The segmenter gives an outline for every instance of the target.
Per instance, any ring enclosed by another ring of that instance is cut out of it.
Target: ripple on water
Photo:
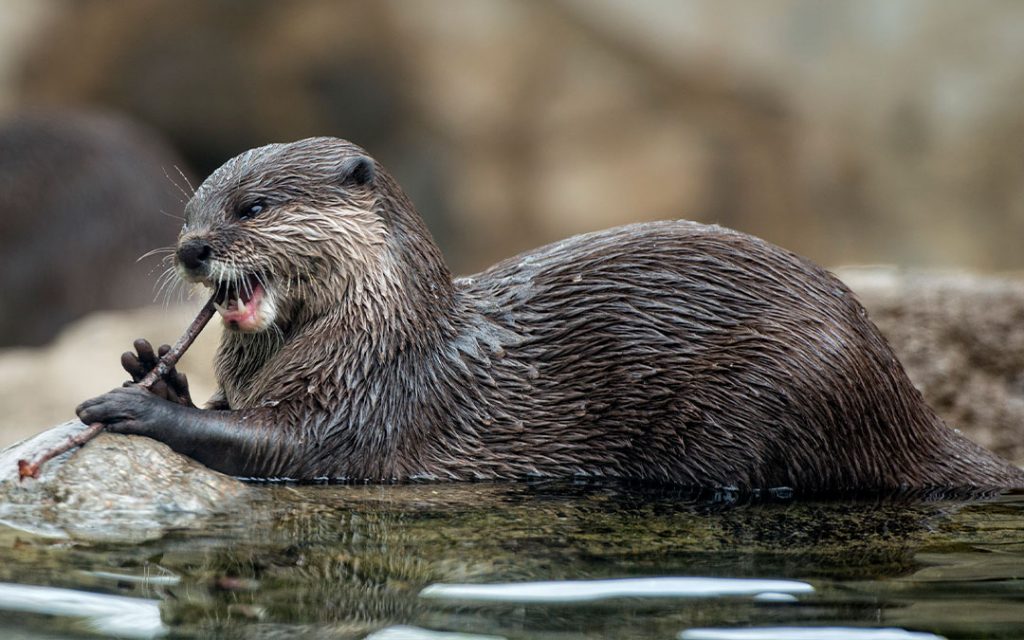
[[[469,601],[536,603],[558,603],[585,602],[624,597],[673,598],[709,598],[729,596],[760,596],[768,594],[793,594],[814,592],[814,588],[808,583],[785,580],[741,579],[693,577],[652,577],[627,579],[473,584],[433,584],[422,590],[419,595],[424,598]]]
[[[896,628],[807,627],[762,627],[760,628],[726,629],[691,629],[683,632],[678,636],[680,640],[946,640],[942,637],[930,633],[914,632]]]

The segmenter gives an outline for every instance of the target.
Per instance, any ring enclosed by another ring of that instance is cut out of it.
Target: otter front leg
[[[293,443],[287,430],[271,428],[276,423],[268,410],[232,411],[204,410],[170,401],[139,387],[122,387],[84,402],[76,408],[77,415],[86,424],[101,422],[111,432],[146,436],[163,442],[179,453],[188,456],[213,469],[235,476],[269,478],[291,477],[302,478],[303,470],[296,465],[300,459],[293,454]]]

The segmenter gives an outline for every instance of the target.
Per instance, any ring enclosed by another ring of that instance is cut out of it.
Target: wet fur
[[[345,177],[362,150],[342,140],[319,138],[255,149],[229,162],[206,181],[188,205],[184,237],[208,238],[225,273],[255,272],[273,296],[276,314],[272,328],[257,334],[226,331],[216,362],[224,410],[187,413],[142,399],[133,417],[107,420],[118,430],[152,435],[216,468],[238,475],[308,479],[324,477],[380,481],[415,479],[467,480],[582,475],[653,480],[701,486],[767,487],[785,485],[808,491],[897,487],[1022,486],[1024,473],[945,427],[913,387],[895,356],[848,288],[820,267],[757,238],[714,226],[679,221],[627,226],[576,237],[517,256],[472,277],[452,279],[420,217],[390,176],[377,164],[367,185]],[[229,212],[253,193],[264,194],[273,205],[253,220],[236,220]]]

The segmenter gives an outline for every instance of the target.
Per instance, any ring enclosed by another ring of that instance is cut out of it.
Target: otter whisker
[[[163,215],[182,221],[186,220],[185,219],[184,217],[179,215],[173,214],[163,210],[164,209],[160,209],[157,211]]]
[[[184,304],[186,300],[191,299],[198,294],[201,298],[205,293],[201,287],[188,287],[185,282],[184,282],[177,278],[172,285],[172,291],[176,291],[178,304]]]
[[[241,282],[244,293],[247,298],[252,298],[253,292],[252,285],[249,278],[242,278]]]
[[[170,175],[167,171],[165,166],[161,168],[165,176],[184,197],[186,200],[179,200],[183,205],[188,200],[194,195],[194,189],[192,194],[190,194],[183,189]],[[181,173],[179,169],[175,165],[175,169],[178,169],[179,173]]]
[[[159,247],[146,252],[136,259],[136,263],[153,256],[161,254],[174,254],[175,248],[173,247]]]
[[[253,273],[253,275],[257,283],[264,291],[268,291],[268,280],[266,272],[262,270],[258,270]]]
[[[154,298],[155,303],[162,295],[164,298],[165,307],[169,304],[170,294],[177,280],[175,268],[173,266],[165,269],[157,279],[158,286]]]
[[[181,168],[174,164],[175,169],[185,182],[191,191],[193,196],[195,195],[196,191],[195,187],[191,183],[189,179],[185,173],[181,169]]]
[[[169,305],[175,294],[179,303],[184,301],[185,295],[186,283],[179,278],[174,270],[170,270],[165,281],[166,292],[165,303]]]

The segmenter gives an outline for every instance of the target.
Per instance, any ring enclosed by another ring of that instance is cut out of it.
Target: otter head
[[[300,316],[315,316],[340,303],[346,292],[386,266],[388,227],[379,212],[381,174],[375,162],[354,144],[334,138],[312,138],[287,144],[273,144],[248,151],[224,163],[199,188],[186,206],[186,221],[176,246],[175,263],[180,276],[188,281],[202,284],[214,290],[218,310],[229,330],[257,333],[274,326],[283,327]]]

